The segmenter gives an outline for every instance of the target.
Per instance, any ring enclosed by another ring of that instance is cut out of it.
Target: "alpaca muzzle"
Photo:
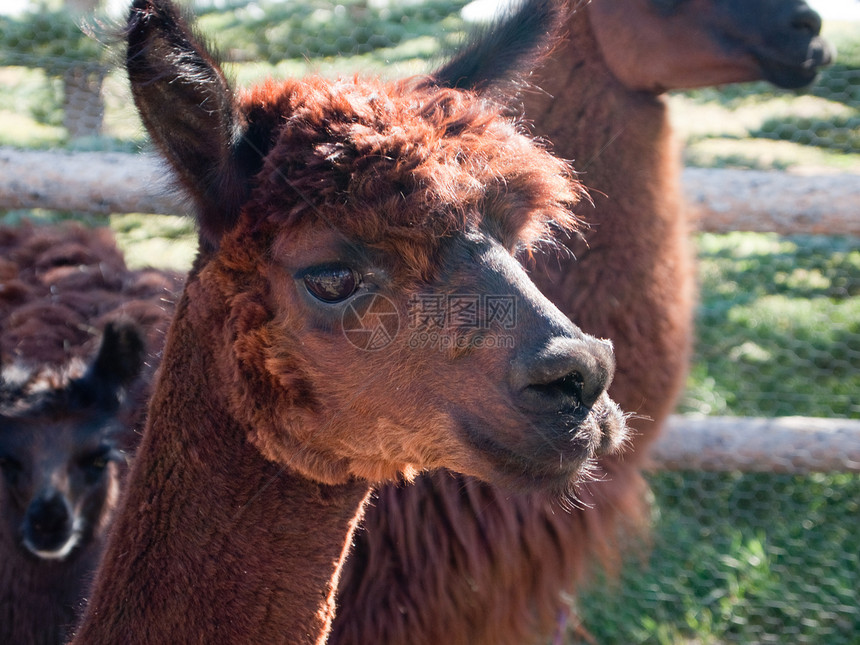
[[[44,559],[61,559],[67,556],[77,545],[80,535],[79,524],[65,496],[56,490],[47,490],[38,495],[28,506],[22,525],[22,541],[27,550],[37,557]]]

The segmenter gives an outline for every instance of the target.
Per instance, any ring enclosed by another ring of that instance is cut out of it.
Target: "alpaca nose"
[[[582,407],[590,409],[611,383],[615,366],[614,353],[610,342],[587,336],[577,338],[556,338],[539,350],[515,361],[512,372],[512,385],[528,406],[537,409]]]
[[[55,490],[46,490],[31,502],[25,514],[23,532],[25,538],[29,545],[40,551],[51,551],[58,548],[68,540],[73,528],[73,520],[68,506],[65,499],[61,493]]]

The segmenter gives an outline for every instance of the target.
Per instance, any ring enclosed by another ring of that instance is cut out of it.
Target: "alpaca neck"
[[[655,272],[666,271],[666,258],[678,259],[684,253],[689,228],[680,205],[680,161],[670,127],[667,106],[660,95],[628,89],[610,71],[601,54],[585,7],[573,13],[568,26],[570,34],[534,82],[545,91],[527,96],[524,114],[536,124],[537,134],[547,138],[558,156],[571,160],[594,203],[580,205],[577,213],[592,227],[585,232],[586,242],[575,235],[566,241],[573,253],[561,259],[554,257],[538,260],[538,267],[532,275],[539,288],[565,312],[576,311],[574,321],[589,333],[604,335],[620,331],[608,324],[608,318],[637,319],[630,311],[611,313],[602,294],[589,291],[605,286],[601,276],[613,275],[613,290],[626,307],[637,300],[636,296],[667,279]],[[626,348],[621,346],[619,369],[624,370]],[[619,401],[637,411],[641,401]],[[683,276],[686,267],[669,268]]]
[[[525,114],[538,125],[536,134],[549,138],[557,155],[572,161],[582,180],[594,194],[606,193],[615,204],[624,204],[624,198],[641,199],[642,191],[654,195],[654,201],[661,200],[678,173],[664,171],[679,169],[665,102],[659,95],[628,89],[612,74],[602,56],[589,21],[588,6],[574,12],[568,24],[569,35],[533,81],[543,91],[530,93],[526,100]],[[622,183],[623,192],[618,189],[619,179]]]
[[[647,428],[657,427],[672,410],[685,378],[691,342],[694,289],[692,258],[689,248],[689,225],[680,199],[681,162],[672,135],[666,104],[658,94],[627,89],[609,70],[592,31],[587,5],[572,14],[568,27],[569,35],[534,82],[546,93],[532,93],[526,98],[525,115],[536,123],[536,132],[551,141],[556,155],[571,160],[594,203],[581,205],[577,212],[590,226],[581,239],[575,235],[565,241],[572,253],[539,257],[531,274],[538,288],[587,333],[613,339],[617,361],[616,375],[609,394],[624,409],[644,417],[637,420],[636,455],[656,435]]]
[[[67,641],[68,632],[73,625],[96,564],[101,545],[98,539],[94,539],[62,560],[40,560],[24,552],[15,539],[5,532],[0,538],[0,643],[63,643]]]
[[[211,345],[220,312],[201,314],[189,306],[188,293],[198,285],[190,283],[171,328],[159,379],[150,409],[148,426],[134,464],[87,611],[75,643],[179,643],[194,642],[311,644],[324,642],[333,614],[333,599],[340,567],[369,490],[367,483],[353,482],[337,486],[320,485],[264,459],[246,439],[248,430],[232,419],[224,402],[230,398],[216,369],[218,348]]]

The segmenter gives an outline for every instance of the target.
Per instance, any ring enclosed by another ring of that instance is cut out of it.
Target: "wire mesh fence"
[[[650,473],[654,502],[652,543],[636,549],[618,581],[600,579],[572,603],[582,624],[569,634],[568,642],[629,643],[860,643],[860,475],[844,473],[779,474],[683,471]],[[679,412],[690,415],[860,417],[860,238],[843,236],[783,236],[767,233],[699,234],[697,238],[701,291],[694,362]],[[475,7],[460,0],[368,0],[265,2],[200,0],[195,6],[201,30],[212,37],[241,85],[271,74],[283,77],[313,71],[331,75],[371,70],[390,77],[422,72],[463,36]],[[33,6],[23,13],[0,15],[0,145],[27,148],[136,152],[147,147],[121,74],[118,70],[113,5],[101,8],[97,18],[56,2]],[[761,83],[677,93],[668,98],[688,165],[789,171],[795,173],[860,175],[860,30],[857,23],[825,23],[824,34],[838,44],[839,59],[808,92],[783,92]],[[185,247],[167,263],[188,264],[193,233],[186,223],[119,214],[108,219],[128,252],[151,262],[167,239]],[[76,217],[78,213],[12,212],[2,219]]]
[[[846,474],[813,474],[805,476],[738,473],[677,472],[653,474],[650,480],[655,496],[654,531],[650,548],[627,562],[619,581],[601,580],[576,601],[587,636],[571,642],[626,643],[857,643],[860,632],[860,601],[856,583],[860,562],[858,537],[855,528],[860,496],[860,478]]]

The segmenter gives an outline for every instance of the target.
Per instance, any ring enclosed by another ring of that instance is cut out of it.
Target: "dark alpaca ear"
[[[254,154],[244,136],[245,125],[233,92],[218,63],[192,31],[176,6],[168,0],[133,0],[128,20],[126,65],[135,102],[147,130],[155,143],[171,164],[183,186],[194,200],[202,239],[217,248],[220,237],[234,226],[248,190],[248,178],[257,170],[249,159]]]
[[[130,385],[140,374],[143,366],[146,347],[142,331],[135,323],[128,321],[111,321],[105,327],[97,355],[90,365],[84,378],[88,382],[113,386],[117,389]]]
[[[465,45],[443,66],[431,75],[431,80],[441,86],[490,92],[508,93],[527,77],[529,73],[537,67],[560,39],[567,12],[563,0],[522,0],[517,6],[508,8],[505,14],[494,19],[492,23],[475,30]]]
[[[146,349],[143,333],[136,323],[129,321],[113,321],[106,324],[96,357],[92,360],[83,376],[71,382],[69,388],[70,399],[75,405],[83,407],[97,406],[109,410],[114,409],[122,399],[122,395],[139,376],[143,368]]]

